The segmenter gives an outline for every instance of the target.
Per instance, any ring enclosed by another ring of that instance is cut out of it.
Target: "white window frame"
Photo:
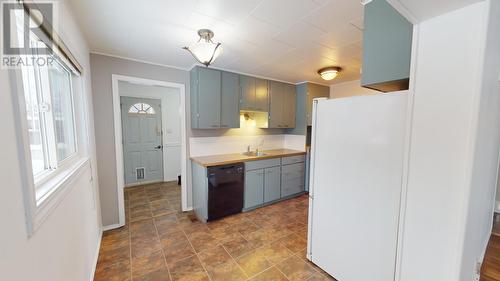
[[[72,93],[72,102],[75,143],[75,152],[58,163],[56,154],[51,156],[56,158],[49,161],[57,163],[57,167],[50,170],[46,170],[35,176],[33,173],[26,107],[22,69],[10,69],[12,90],[14,105],[18,144],[18,149],[22,179],[23,193],[26,218],[27,233],[30,237],[55,209],[75,184],[81,174],[90,167],[90,160],[86,143],[87,117],[87,105],[84,98],[83,79],[71,66],[61,53],[54,49],[54,55],[61,61],[61,65],[71,72],[70,85]],[[51,90],[47,88],[41,92],[43,94]],[[53,120],[47,120],[53,126]],[[92,181],[92,171],[89,180]],[[40,192],[43,192],[43,196],[39,196]],[[44,86],[51,88],[48,84]]]

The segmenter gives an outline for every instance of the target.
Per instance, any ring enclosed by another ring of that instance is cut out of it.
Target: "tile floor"
[[[206,224],[197,221],[192,212],[182,213],[180,203],[180,187],[174,182],[135,187],[126,190],[125,197],[127,224],[122,228],[104,232],[94,281],[110,280],[123,281],[127,280],[140,281],[189,281],[193,280],[229,281],[250,280],[254,281],[319,280],[335,280],[305,259],[307,228],[308,199],[306,195],[249,212],[236,215]]]

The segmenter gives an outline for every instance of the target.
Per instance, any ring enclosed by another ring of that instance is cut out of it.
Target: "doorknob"
[[[154,148],[156,149],[162,149],[162,145],[159,145]]]

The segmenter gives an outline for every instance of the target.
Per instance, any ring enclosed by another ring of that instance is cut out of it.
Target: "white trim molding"
[[[125,225],[125,213],[123,188],[125,187],[124,176],[124,163],[122,137],[122,128],[120,102],[119,83],[121,81],[150,86],[158,86],[162,87],[175,88],[180,91],[180,99],[181,107],[183,111],[181,115],[181,173],[182,179],[181,192],[182,210],[184,211],[188,210],[187,193],[188,188],[186,179],[187,179],[188,164],[187,159],[188,158],[187,151],[186,106],[186,92],[184,84],[163,81],[140,78],[136,77],[112,74],[113,113],[114,119],[114,127],[116,160],[117,178],[118,207],[119,209],[119,223],[112,226],[115,228]]]

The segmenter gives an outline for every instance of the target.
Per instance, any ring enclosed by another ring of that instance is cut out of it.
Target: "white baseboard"
[[[94,279],[95,274],[97,266],[98,259],[99,255],[102,238],[102,231],[101,231],[98,238],[97,248],[95,252],[95,256],[94,258],[93,265],[90,277],[89,276],[89,281],[93,281]]]
[[[102,229],[102,231],[106,231],[119,228],[123,226],[124,225],[118,224],[113,224],[111,225],[103,226]]]

